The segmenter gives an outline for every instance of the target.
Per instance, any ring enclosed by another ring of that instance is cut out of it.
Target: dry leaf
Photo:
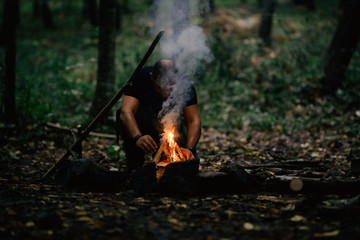
[[[314,237],[332,237],[337,236],[340,232],[340,230],[333,230],[335,231],[320,233],[316,233],[315,232]]]
[[[246,222],[243,224],[244,229],[247,230],[253,230],[254,229],[254,225],[252,223]]]
[[[297,215],[293,216],[290,220],[290,221],[297,222],[303,221],[307,220],[303,217],[304,216]]]

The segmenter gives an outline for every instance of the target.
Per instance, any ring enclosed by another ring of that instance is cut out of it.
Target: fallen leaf
[[[169,217],[168,220],[170,223],[174,224],[178,224],[179,222],[177,219]]]
[[[243,225],[244,229],[247,230],[253,230],[254,229],[254,225],[253,224],[249,222],[245,222]]]
[[[13,175],[12,180],[17,181],[21,180],[20,179],[18,176],[14,176]]]
[[[77,212],[76,215],[81,216],[86,216],[87,214],[87,212],[85,211],[79,211],[81,212]]]
[[[87,216],[83,216],[81,217],[80,217],[77,219],[78,221],[91,222],[92,224],[93,220],[93,219]]]
[[[290,220],[290,221],[297,222],[303,221],[307,220],[303,217],[304,216],[297,215],[293,216]]]
[[[26,227],[34,227],[35,226],[34,222],[30,221],[26,223],[25,226]]]
[[[228,216],[230,219],[233,215],[237,214],[237,212],[232,210],[226,210],[225,212]]]
[[[316,233],[315,232],[314,237],[332,237],[337,236],[340,232],[340,230],[335,230],[333,231],[321,233]]]

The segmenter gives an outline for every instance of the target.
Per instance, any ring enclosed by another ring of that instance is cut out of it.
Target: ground
[[[191,196],[154,193],[139,195],[129,190],[116,193],[103,193],[85,192],[63,188],[40,180],[42,176],[66,150],[61,143],[61,133],[49,132],[44,136],[25,141],[14,137],[3,136],[1,140],[0,207],[0,239],[188,239],[321,239],[325,238],[344,239],[360,239],[360,228],[359,205],[337,209],[326,208],[333,201],[356,197],[360,191],[341,194],[327,194],[263,191],[253,191],[218,194],[195,195]],[[232,132],[220,132],[214,129],[204,129],[198,149],[201,167],[201,171],[216,171],[229,164],[235,162],[244,166],[275,163],[282,160],[301,160],[326,162],[327,170],[306,169],[318,178],[359,179],[350,172],[350,164],[348,157],[353,143],[356,139],[349,135],[333,131],[320,131],[293,133],[265,132],[250,130],[240,130]],[[107,167],[123,168],[122,153],[119,161],[113,158],[114,139],[90,137],[84,144],[84,158],[94,158],[103,159],[102,163]],[[248,170],[250,174],[261,172],[270,176],[278,173],[276,169],[259,168]]]

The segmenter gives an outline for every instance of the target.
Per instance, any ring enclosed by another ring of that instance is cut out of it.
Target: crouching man
[[[172,88],[176,80],[175,67],[173,61],[166,59],[161,59],[153,67],[149,66],[143,68],[132,84],[127,90],[124,95],[120,114],[121,130],[121,136],[123,140],[126,154],[126,160],[129,171],[133,170],[143,165],[145,159],[145,155],[154,155],[159,145],[163,131],[163,127],[159,118],[159,114],[162,108],[164,102],[169,96],[173,88]],[[182,137],[178,142],[186,158],[191,159],[196,153],[196,146],[200,138],[201,132],[201,121],[198,109],[196,90],[192,84],[190,91],[186,91],[183,96],[178,96],[183,99],[187,99],[181,114],[181,121],[180,126],[177,126]]]

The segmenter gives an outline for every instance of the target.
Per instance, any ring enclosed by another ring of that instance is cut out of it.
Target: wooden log
[[[327,194],[343,194],[347,193],[358,194],[360,193],[360,180],[329,180],[325,181],[320,178],[310,178],[298,176],[274,176],[273,178],[264,180],[259,179],[259,183],[262,190],[272,192],[286,192],[290,193],[295,191],[301,193]]]
[[[129,86],[131,86],[135,78],[139,73],[150,56],[157,44],[160,40],[164,32],[165,31],[160,31],[154,40],[146,53],[133,73],[129,79],[122,87],[117,93],[107,104],[96,116],[90,124],[86,128],[83,133],[71,147],[72,150],[77,149],[82,142],[89,134],[95,127],[102,117],[106,115],[106,114],[115,104],[121,97]],[[55,171],[66,158],[69,157],[70,153],[68,150],[42,177],[44,179]]]
[[[156,154],[153,159],[153,160],[157,165],[159,161],[160,161],[162,153],[163,153],[164,149],[165,140],[160,146]]]
[[[127,183],[128,175],[126,172],[116,171],[109,171],[94,160],[92,159],[78,159],[74,158],[72,159],[65,159],[63,163],[58,170],[54,175],[54,182],[56,185],[60,185],[66,188],[74,189],[78,190],[98,192],[121,192]]]
[[[75,131],[73,132],[78,133],[78,129],[74,129],[69,127],[63,126],[57,123],[53,123],[50,122],[46,123],[46,127],[55,129],[60,130],[66,132],[70,132]],[[90,132],[89,135],[92,136],[102,138],[116,139],[116,135],[112,134],[108,134],[95,132]]]
[[[303,186],[303,180],[302,182],[301,178],[295,178],[291,180],[290,183],[290,187],[292,191],[298,192],[298,191],[302,190]]]
[[[301,169],[305,167],[314,167],[321,166],[321,161],[303,161],[293,160],[290,160],[286,161],[282,161],[282,163],[278,164],[267,164],[247,165],[242,165],[243,168],[247,169],[266,168],[281,168],[292,169],[296,170]]]
[[[179,157],[181,161],[186,161],[187,160],[183,154],[179,146],[176,144],[175,147],[176,152],[179,154]]]

